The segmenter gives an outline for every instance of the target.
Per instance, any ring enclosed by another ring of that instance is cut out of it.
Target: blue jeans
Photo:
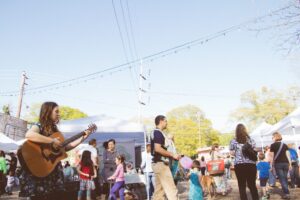
[[[270,172],[269,170],[269,185],[271,186],[275,186],[276,182],[276,175],[275,177],[274,173],[272,169]]]
[[[299,169],[298,163],[293,163],[292,165],[292,169],[290,171],[291,183],[292,187],[295,187],[295,185],[299,187],[300,185]]]
[[[115,182],[115,183],[111,189],[110,191],[109,200],[117,200],[116,194],[115,194],[118,190],[119,194],[119,196],[120,200],[125,200],[124,192],[125,190],[125,181],[121,181],[119,182]]]
[[[148,195],[150,200],[154,192],[155,178],[154,173],[152,172],[145,172],[145,176],[147,184],[146,183],[147,193],[147,197]]]
[[[288,185],[288,181],[287,177],[289,170],[289,164],[287,163],[275,163],[275,167],[276,173],[279,179],[284,194],[289,194]]]
[[[229,168],[225,168],[225,172],[226,176],[227,179],[231,179],[231,169]]]

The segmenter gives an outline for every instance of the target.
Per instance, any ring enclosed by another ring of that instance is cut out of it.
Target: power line
[[[106,69],[89,74],[77,77],[67,80],[58,82],[37,87],[28,88],[26,91],[30,91],[39,90],[47,88],[51,88],[52,89],[56,87],[60,87],[62,84],[65,87],[70,86],[77,82],[86,82],[97,78],[96,76],[100,75],[100,78],[104,73],[109,72],[114,73],[114,70],[122,71],[122,70],[131,68],[133,64],[137,64],[141,62],[139,61],[143,59],[143,63],[149,62],[153,62],[155,60],[166,57],[166,56],[177,53],[184,50],[189,49],[194,46],[204,44],[214,39],[225,36],[229,33],[234,31],[239,30],[245,26],[252,23],[256,23],[268,17],[286,10],[293,5],[290,5],[273,11],[268,14],[249,20],[238,25],[232,26],[212,34],[190,41],[184,43],[152,54],[141,58],[142,59],[135,59],[122,64],[107,68]],[[19,91],[11,91],[9,92],[0,92],[0,96],[14,96]],[[115,12],[115,7],[113,2],[114,10]]]
[[[132,22],[131,17],[129,5],[128,0],[126,0],[126,8],[128,16],[130,28],[131,35],[132,37],[134,50],[137,58],[139,58],[139,56],[136,45],[135,34],[134,34]]]
[[[121,40],[124,53],[126,60],[127,64],[129,61],[126,49],[124,40],[120,25],[118,18],[116,9],[115,5],[114,0],[112,0],[112,4],[115,18],[117,25],[119,33],[119,35]]]

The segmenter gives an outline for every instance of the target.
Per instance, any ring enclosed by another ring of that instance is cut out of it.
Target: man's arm
[[[161,144],[155,143],[154,146],[155,144],[154,150],[155,152],[160,154],[161,155],[165,157],[174,158],[176,160],[180,159],[179,158],[179,155],[175,154],[172,153],[162,148]]]
[[[144,153],[142,153],[142,158],[141,167],[140,165],[141,169],[144,169],[146,166],[146,157]]]

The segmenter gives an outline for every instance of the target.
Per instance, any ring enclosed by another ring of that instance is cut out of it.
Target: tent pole
[[[292,127],[294,137],[296,138],[295,135],[296,137],[296,133],[295,126]],[[295,143],[297,149],[298,147],[298,141],[296,139]]]
[[[261,135],[260,139],[261,137],[261,144],[262,152],[264,152],[264,148],[263,137]]]

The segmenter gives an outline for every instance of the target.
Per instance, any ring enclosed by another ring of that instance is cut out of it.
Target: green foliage
[[[178,151],[182,154],[190,156],[194,155],[199,147],[205,146],[209,146],[215,143],[219,143],[219,133],[212,128],[212,124],[210,120],[206,119],[203,111],[202,111],[196,106],[190,105],[186,105],[188,106],[184,106],[176,108],[167,113],[168,124],[168,128],[167,132],[174,135],[176,147]]]
[[[10,115],[10,111],[11,113],[9,104],[6,105],[3,105],[2,110],[4,114],[9,115]]]
[[[230,142],[234,137],[234,134],[232,133],[227,133],[223,134],[220,134],[219,137],[219,144],[222,146],[228,146]]]
[[[78,109],[69,107],[67,106],[60,106],[60,116],[62,120],[66,120],[77,119],[87,117],[87,114],[86,114]]]
[[[296,108],[296,104],[299,98],[300,89],[296,87],[292,87],[287,90],[282,92],[280,91],[271,90],[265,87],[264,87],[259,91],[253,91],[255,90],[248,91],[241,95],[241,105],[232,115],[232,119],[235,121],[241,121],[245,123],[250,129],[250,130],[258,124],[264,122],[264,121],[270,124],[275,124],[291,112]]]
[[[60,106],[59,108],[60,112],[60,116],[61,120],[66,120],[77,119],[87,117],[87,114],[86,114],[78,109],[72,108],[68,106]],[[42,104],[36,103],[31,106],[29,111],[25,117],[25,119],[29,122],[36,122],[39,120],[39,116],[41,105]]]

